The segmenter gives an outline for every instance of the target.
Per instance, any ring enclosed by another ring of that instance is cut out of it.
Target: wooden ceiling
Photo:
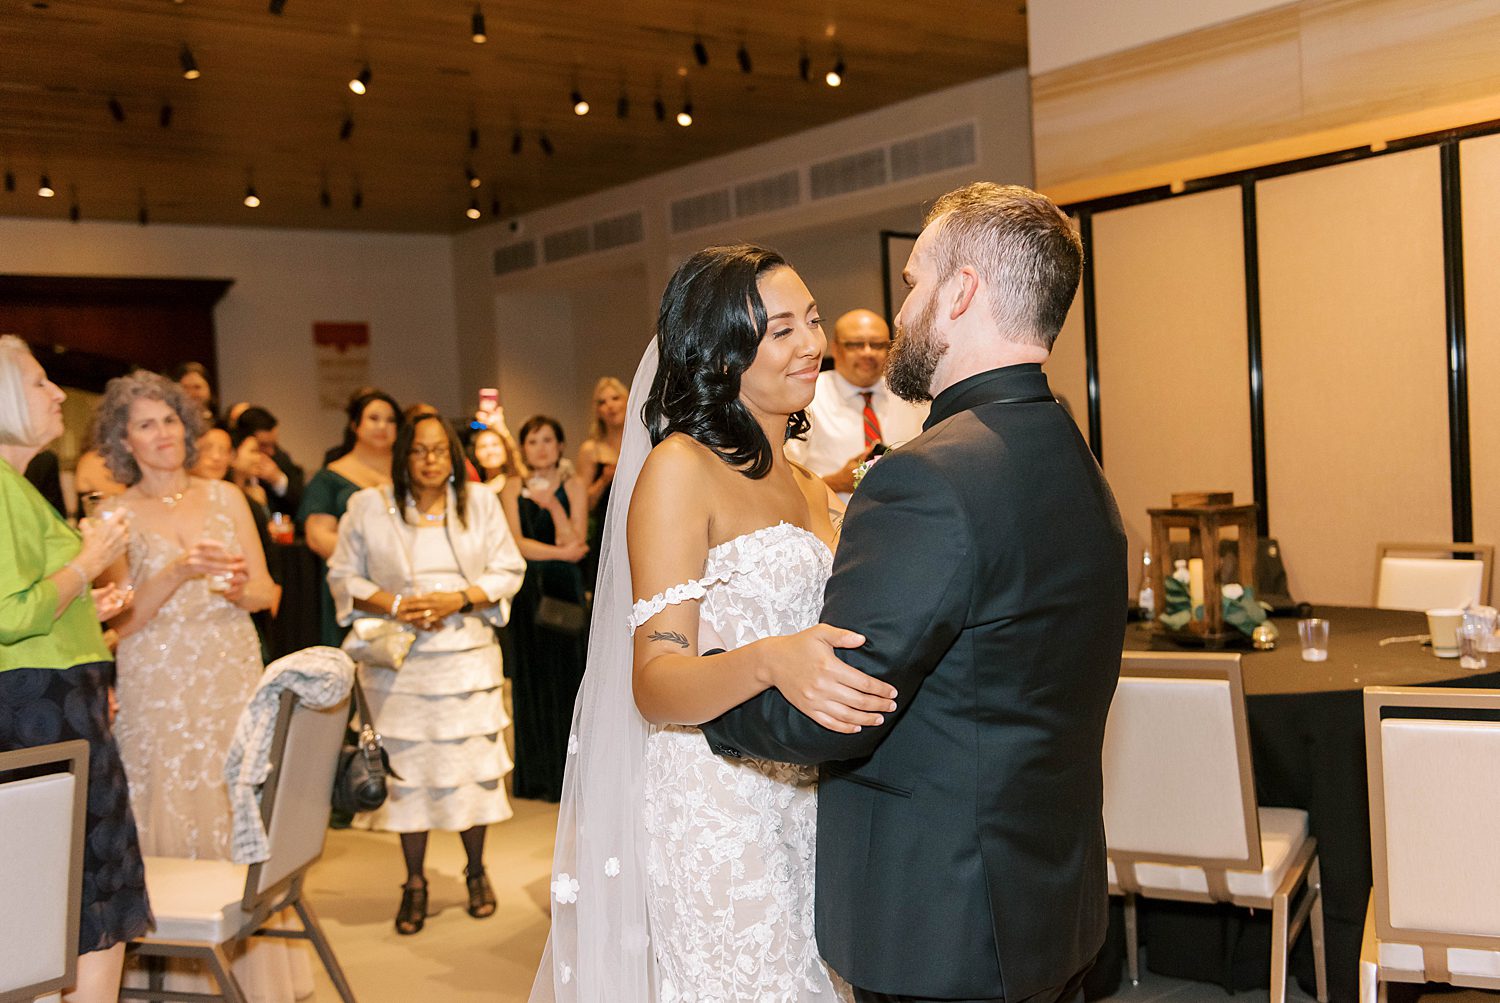
[[[754,4],[675,0],[483,0],[487,42],[470,40],[474,0],[285,0],[280,16],[258,0],[0,0],[0,165],[15,191],[0,190],[0,215],[67,219],[74,205],[83,219],[136,221],[144,209],[150,222],[450,233],[472,224],[464,214],[474,198],[489,220],[497,196],[502,216],[524,212],[1025,64],[1025,14],[1019,0],[767,0]],[[346,85],[367,62],[372,73],[367,93],[356,97]],[[821,78],[840,56],[847,67],[842,87],[828,87]],[[202,76],[186,80],[179,61],[188,45]],[[690,128],[674,123],[687,89],[695,118]],[[569,93],[576,87],[592,105],[586,117],[574,115]],[[35,194],[44,172],[58,193],[49,200]],[[743,42],[753,72],[742,73],[736,53]],[[242,205],[251,184],[262,201],[257,209]],[[807,54],[811,83],[799,78],[799,57]],[[699,66],[693,44],[701,38],[709,63]],[[471,165],[483,184],[471,190],[465,175]],[[658,94],[667,109],[664,123],[652,111]],[[628,117],[616,115],[621,95],[628,101]]]

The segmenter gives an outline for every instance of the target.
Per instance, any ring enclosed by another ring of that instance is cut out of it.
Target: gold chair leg
[[[1127,945],[1127,962],[1128,972],[1132,985],[1139,985],[1138,926],[1136,895],[1128,892],[1124,896],[1124,914]]]
[[[299,896],[293,904],[308,937],[314,947],[343,1003],[356,1003],[355,996],[314,912],[309,904]]]
[[[1318,1003],[1327,1003],[1328,997],[1324,926],[1324,910],[1321,883],[1320,860],[1315,856],[1311,863],[1307,878],[1308,891],[1315,896],[1309,917],[1310,932],[1314,957],[1316,988]]]
[[[225,1003],[249,1003],[232,972],[230,960],[222,945],[215,945],[209,954],[207,960]]]
[[[1286,994],[1287,960],[1289,952],[1288,934],[1289,902],[1286,894],[1279,893],[1272,897],[1271,941],[1270,1003],[1285,1003]]]

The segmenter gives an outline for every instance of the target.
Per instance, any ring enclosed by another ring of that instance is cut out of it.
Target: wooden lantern
[[[1220,544],[1226,529],[1233,528],[1237,531],[1238,583],[1250,588],[1254,588],[1258,544],[1257,505],[1235,505],[1230,492],[1197,492],[1172,495],[1172,508],[1150,509],[1152,554],[1151,584],[1158,603],[1165,604],[1165,579],[1172,573],[1171,530],[1187,529],[1190,567],[1201,559],[1202,616],[1193,615],[1180,633],[1194,636],[1210,647],[1219,647],[1239,633],[1223,623],[1222,590],[1225,580]]]

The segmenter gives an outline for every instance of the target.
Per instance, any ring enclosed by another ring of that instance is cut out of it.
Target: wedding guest
[[[228,481],[240,489],[249,505],[262,551],[266,557],[268,570],[274,585],[272,600],[268,609],[252,613],[252,619],[261,642],[264,657],[270,622],[279,604],[282,580],[278,561],[273,559],[273,549],[269,531],[270,514],[266,504],[266,494],[251,470],[270,462],[262,457],[257,439],[242,430],[231,433],[222,427],[214,427],[206,431],[198,440],[198,458],[191,471],[195,477],[216,481]]]
[[[886,320],[868,309],[856,309],[843,314],[835,324],[831,346],[834,368],[818,375],[814,399],[806,412],[811,426],[805,439],[787,442],[787,455],[819,475],[846,502],[850,497],[855,469],[869,457],[874,446],[898,446],[920,434],[929,406],[911,404],[895,396],[886,385],[885,371],[892,343]]]
[[[606,376],[597,380],[593,394],[593,417],[589,435],[580,448],[577,463],[579,475],[586,486],[589,513],[587,540],[591,551],[582,564],[587,591],[592,594],[597,576],[598,562],[610,491],[618,461],[627,409],[628,388],[616,377]]]
[[[520,460],[520,448],[503,423],[474,431],[470,439],[469,459],[479,474],[480,481],[498,495],[509,480],[526,476]]]
[[[297,513],[304,488],[305,476],[303,470],[279,444],[279,421],[268,409],[253,405],[244,409],[231,425],[232,430],[247,432],[255,437],[262,452],[270,462],[261,469],[258,476],[268,495],[267,504],[272,511],[293,515]]]
[[[102,499],[122,493],[126,488],[112,477],[97,447],[92,446],[80,455],[75,463],[74,476],[74,489],[82,507],[81,500],[90,495],[95,495]],[[90,440],[95,441],[91,431]]]
[[[582,632],[556,629],[534,622],[545,598],[570,609],[582,606],[585,598],[580,562],[587,554],[587,492],[581,479],[562,467],[563,428],[555,419],[538,414],[520,428],[522,459],[532,474],[524,484],[515,478],[507,482],[500,495],[507,519],[527,564],[525,580],[516,597],[510,631],[516,650],[516,664],[512,671],[516,761],[512,788],[515,796],[556,802],[560,800],[568,733],[575,698],[582,675],[586,643]]]
[[[200,420],[205,427],[213,425],[217,420],[217,403],[207,368],[199,362],[189,361],[179,365],[172,370],[171,377],[198,408]]]
[[[416,629],[416,641],[398,669],[362,663],[358,669],[376,728],[391,757],[393,774],[386,802],[377,811],[357,817],[356,825],[399,833],[407,874],[395,923],[398,934],[411,935],[422,930],[428,906],[424,865],[429,830],[458,831],[466,854],[467,912],[476,919],[492,915],[497,904],[482,863],[486,826],[512,816],[502,780],[512,767],[501,732],[509,723],[503,706],[501,654],[491,625],[503,623],[526,568],[494,492],[455,476],[463,461],[458,436],[443,418],[420,414],[397,436],[392,486],[360,490],[350,498],[327,575],[343,625],[362,614],[389,617]]]
[[[89,761],[76,984],[64,994],[71,1003],[103,1003],[117,999],[126,942],[147,932],[151,922],[141,851],[122,762],[107,717],[107,691],[114,671],[113,658],[103,638],[99,621],[119,613],[128,595],[112,585],[90,592],[90,583],[124,552],[128,538],[126,519],[84,520],[75,532],[19,473],[42,447],[63,433],[62,391],[50,381],[22,339],[0,335],[0,566],[0,726],[0,753],[77,739],[88,742]]]
[[[25,467],[23,475],[58,513],[66,517],[67,511],[61,483],[59,460],[55,452],[44,449],[37,453]]]
[[[145,855],[228,861],[233,819],[222,770],[236,725],[263,672],[261,646],[249,614],[268,608],[275,594],[248,502],[232,484],[190,476],[202,431],[200,410],[176,384],[146,370],[110,380],[97,412],[98,446],[111,472],[128,489],[107,504],[105,512],[129,512],[132,533],[127,555],[106,573],[109,581],[135,587],[135,603],[113,623],[119,634],[116,728]],[[290,1003],[292,957],[285,942],[255,940],[234,962],[236,976],[254,997]],[[208,984],[203,972],[174,972],[167,988],[185,991]]]
[[[332,556],[337,542],[339,520],[345,512],[349,498],[358,490],[391,484],[392,448],[401,425],[400,409],[393,397],[379,390],[371,390],[353,397],[347,406],[345,436],[337,457],[316,474],[307,484],[298,514],[309,549],[326,561]],[[342,641],[345,631],[338,623],[332,598],[325,583],[320,592],[321,642],[336,647]]]

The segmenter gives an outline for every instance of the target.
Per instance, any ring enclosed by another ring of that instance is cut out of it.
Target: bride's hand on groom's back
[[[776,645],[770,671],[772,684],[797,709],[823,727],[836,732],[852,734],[867,726],[877,726],[884,722],[883,714],[895,710],[896,688],[847,664],[837,657],[835,649],[860,647],[866,639],[856,632],[826,624],[819,624],[799,633],[766,640]]]

